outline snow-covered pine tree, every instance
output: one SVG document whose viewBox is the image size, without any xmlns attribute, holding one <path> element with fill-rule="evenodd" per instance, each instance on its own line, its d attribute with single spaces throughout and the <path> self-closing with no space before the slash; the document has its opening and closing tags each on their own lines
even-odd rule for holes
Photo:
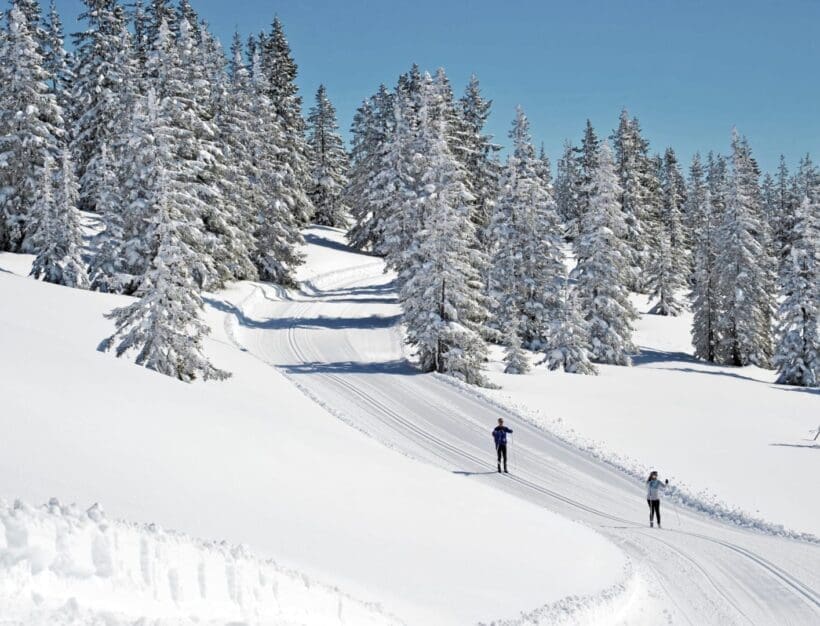
<svg viewBox="0 0 820 626">
<path fill-rule="evenodd" d="M 56 0 L 51 0 L 49 11 L 45 24 L 46 42 L 44 53 L 44 67 L 49 77 L 49 83 L 51 91 L 57 98 L 57 102 L 64 114 L 67 115 L 70 109 L 70 93 L 73 81 L 73 73 L 71 68 L 73 61 L 64 48 L 64 34 L 61 19 L 56 7 Z"/>
<path fill-rule="evenodd" d="M 377 183 L 383 181 L 382 173 L 386 171 L 385 159 L 390 154 L 389 148 L 395 122 L 394 97 L 382 84 L 378 92 L 362 104 L 354 117 L 352 128 L 353 135 L 349 186 L 345 191 L 346 203 L 350 206 L 353 223 L 348 236 L 352 246 L 362 250 L 370 250 L 378 254 L 384 254 L 384 224 L 388 214 L 390 200 Z"/>
<path fill-rule="evenodd" d="M 10 0 L 11 7 L 19 10 L 24 15 L 29 33 L 34 40 L 37 51 L 41 56 L 45 57 L 47 52 L 48 44 L 48 33 L 44 24 L 42 7 L 38 0 Z"/>
<path fill-rule="evenodd" d="M 228 99 L 228 84 L 225 55 L 220 43 L 209 31 L 205 22 L 195 27 L 196 15 L 188 4 L 180 4 L 178 40 L 181 46 L 180 56 L 188 70 L 188 80 L 195 88 L 191 89 L 198 124 L 196 132 L 201 159 L 208 154 L 208 166 L 200 173 L 198 193 L 204 204 L 203 223 L 208 235 L 206 251 L 212 258 L 215 275 L 212 279 L 212 287 L 220 286 L 227 281 L 257 277 L 252 258 L 254 247 L 248 207 L 239 195 L 234 193 L 238 179 L 244 176 L 244 164 L 239 164 L 239 171 L 232 159 L 233 152 L 226 144 L 237 142 L 228 138 L 223 127 L 231 124 L 225 114 Z M 186 39 L 191 43 L 185 47 Z"/>
<path fill-rule="evenodd" d="M 621 190 L 618 181 L 611 149 L 605 142 L 599 147 L 595 156 L 595 167 L 587 184 L 588 198 L 576 247 L 578 251 L 578 262 L 571 275 L 575 279 L 579 303 L 589 327 L 590 357 L 592 361 L 618 365 L 631 365 L 631 354 L 637 350 L 632 342 L 632 322 L 638 316 L 629 300 L 628 279 L 630 268 L 630 249 L 625 241 L 626 225 L 619 201 Z"/>
<path fill-rule="evenodd" d="M 25 14 L 14 4 L 7 15 L 7 27 L 4 35 L 0 65 L 4 68 L 0 87 L 0 184 L 0 250 L 15 252 L 37 252 L 30 240 L 37 228 L 37 218 L 32 212 L 42 190 L 42 170 L 47 159 L 58 156 L 64 134 L 62 113 L 55 97 L 49 90 L 47 83 L 49 77 L 37 42 L 31 32 Z"/>
<path fill-rule="evenodd" d="M 253 188 L 257 208 L 256 245 L 254 260 L 261 279 L 289 286 L 294 284 L 293 270 L 304 261 L 299 249 L 303 240 L 296 217 L 298 213 L 295 197 L 292 193 L 295 178 L 293 172 L 289 169 L 291 161 L 283 152 L 285 143 L 279 117 L 269 98 L 270 89 L 262 65 L 258 49 L 253 59 L 252 82 L 252 117 L 255 131 L 250 137 L 253 160 L 256 166 L 256 172 Z"/>
<path fill-rule="evenodd" d="M 661 219 L 667 226 L 673 251 L 679 260 L 683 272 L 686 272 L 687 263 L 690 247 L 690 236 L 686 227 L 687 219 L 685 213 L 687 196 L 686 183 L 680 169 L 676 154 L 672 148 L 667 148 L 664 154 L 663 163 L 662 189 L 663 201 Z"/>
<path fill-rule="evenodd" d="M 101 174 L 97 184 L 96 195 L 100 202 L 102 229 L 95 238 L 95 252 L 92 257 L 89 269 L 90 285 L 92 289 L 106 293 L 133 293 L 138 285 L 139 279 L 129 272 L 129 266 L 139 263 L 138 257 L 125 258 L 124 247 L 129 240 L 125 233 L 125 205 L 119 180 L 116 173 L 114 156 L 110 155 L 107 144 L 103 144 L 98 161 Z M 146 231 L 145 225 L 137 222 L 140 227 L 138 237 L 140 249 L 151 244 L 151 233 Z M 134 115 L 139 111 L 135 108 Z M 138 218 L 138 215 L 128 217 Z"/>
<path fill-rule="evenodd" d="M 214 367 L 202 353 L 202 342 L 208 331 L 207 327 L 200 317 L 203 304 L 197 284 L 189 268 L 195 264 L 196 253 L 187 245 L 185 232 L 190 226 L 190 217 L 183 208 L 184 198 L 173 197 L 179 192 L 172 192 L 160 180 L 158 195 L 159 205 L 155 220 L 155 229 L 160 240 L 157 253 L 137 295 L 141 298 L 132 304 L 116 309 L 106 316 L 116 321 L 116 332 L 101 343 L 100 350 L 109 351 L 116 343 L 116 353 L 118 357 L 131 351 L 137 351 L 136 364 L 189 383 L 200 376 L 203 380 L 227 378 L 230 374 Z M 171 159 L 171 151 L 166 149 L 165 159 Z"/>
<path fill-rule="evenodd" d="M 76 207 L 78 196 L 77 186 L 68 150 L 64 149 L 61 155 L 60 173 L 54 176 L 51 170 L 51 158 L 47 157 L 42 173 L 42 189 L 35 210 L 40 217 L 37 230 L 33 237 L 34 247 L 39 251 L 32 265 L 31 275 L 35 278 L 69 287 L 85 289 L 90 285 L 82 256 L 82 236 L 79 212 Z"/>
<path fill-rule="evenodd" d="M 409 343 L 415 347 L 422 370 L 445 373 L 471 384 L 482 384 L 486 381 L 481 370 L 487 352 L 478 325 L 488 314 L 482 303 L 480 275 L 472 255 L 479 254 L 475 248 L 475 228 L 470 215 L 471 196 L 464 181 L 465 174 L 447 144 L 446 121 L 429 116 L 430 105 L 436 105 L 430 78 L 426 75 L 418 114 L 419 126 L 413 152 L 422 157 L 417 165 L 421 184 L 418 200 L 421 229 L 414 231 L 411 245 L 412 253 L 405 257 L 404 279 L 400 291 Z"/>
<path fill-rule="evenodd" d="M 349 159 L 339 133 L 335 109 L 328 98 L 324 85 L 320 85 L 316 94 L 316 101 L 308 116 L 308 144 L 310 148 L 311 184 L 308 192 L 315 211 L 313 221 L 317 224 L 341 228 L 346 227 L 349 217 L 349 208 L 346 204 L 343 192 L 348 183 Z"/>
<path fill-rule="evenodd" d="M 564 225 L 567 238 L 573 241 L 577 240 L 579 224 L 579 199 L 580 173 L 576 156 L 577 149 L 568 141 L 564 145 L 562 156 L 558 162 L 555 183 L 555 196 L 558 213 Z"/>
<path fill-rule="evenodd" d="M 788 237 L 791 232 L 795 203 L 792 196 L 791 179 L 785 158 L 781 154 L 778 167 L 772 182 L 771 196 L 766 199 L 769 224 L 773 247 L 778 264 L 779 270 L 782 269 L 784 261 L 788 253 Z"/>
<path fill-rule="evenodd" d="M 690 298 L 693 313 L 692 340 L 696 356 L 709 362 L 715 362 L 717 358 L 719 319 L 721 304 L 717 281 L 716 261 L 719 248 L 718 230 L 721 223 L 726 193 L 726 162 L 720 155 L 716 159 L 711 152 L 708 157 L 706 177 L 699 155 L 694 156 L 690 170 L 687 204 L 687 212 L 693 221 L 693 258 L 694 264 L 693 285 Z"/>
<path fill-rule="evenodd" d="M 177 22 L 176 24 L 177 13 L 174 9 L 173 0 L 149 0 L 145 10 L 146 22 L 146 28 L 145 35 L 149 48 L 157 39 L 163 23 L 173 34 L 177 29 Z"/>
<path fill-rule="evenodd" d="M 576 156 L 580 177 L 577 182 L 579 198 L 579 214 L 583 215 L 588 207 L 593 190 L 592 181 L 598 170 L 598 160 L 601 144 L 589 119 L 587 119 L 583 138 L 580 146 L 576 151 Z"/>
<path fill-rule="evenodd" d="M 652 181 L 650 176 L 651 166 L 648 155 L 648 143 L 642 136 L 638 119 L 629 117 L 627 110 L 623 109 L 620 115 L 619 125 L 612 137 L 617 172 L 622 190 L 620 201 L 627 228 L 626 240 L 630 248 L 632 256 L 632 277 L 630 287 L 635 291 L 642 291 L 644 287 L 643 272 L 648 266 L 649 252 L 650 222 L 652 211 Z"/>
<path fill-rule="evenodd" d="M 492 142 L 492 136 L 485 133 L 485 128 L 493 102 L 482 97 L 478 78 L 473 74 L 459 103 L 460 117 L 467 132 L 463 135 L 464 147 L 464 167 L 470 189 L 475 199 L 473 207 L 473 221 L 477 228 L 479 244 L 484 245 L 487 240 L 487 230 L 493 211 L 493 204 L 498 193 L 500 170 L 495 154 L 500 150 L 500 146 Z"/>
<path fill-rule="evenodd" d="M 241 41 L 237 32 L 232 43 L 229 81 L 224 85 L 218 67 L 212 80 L 217 97 L 215 105 L 217 111 L 216 124 L 219 130 L 219 143 L 223 156 L 223 170 L 218 180 L 224 205 L 221 233 L 228 256 L 227 268 L 234 279 L 252 279 L 258 277 L 258 272 L 253 260 L 256 248 L 254 235 L 258 208 L 260 172 L 254 158 L 254 145 L 257 120 L 253 116 L 254 100 L 255 96 L 248 69 L 243 62 Z M 202 35 L 206 46 L 211 35 L 205 30 Z M 221 57 L 220 49 L 211 53 Z"/>
<path fill-rule="evenodd" d="M 776 382 L 780 384 L 813 387 L 820 385 L 820 184 L 814 183 L 811 196 L 806 195 L 795 213 L 789 238 L 791 245 L 780 279 L 780 292 L 782 299 L 779 309 L 778 339 L 774 362 L 779 374 Z"/>
<path fill-rule="evenodd" d="M 72 97 L 74 127 L 72 131 L 72 148 L 80 186 L 80 210 L 101 212 L 102 207 L 98 206 L 100 181 L 104 174 L 99 166 L 103 150 L 111 151 L 112 131 L 118 120 L 127 115 L 133 92 L 137 87 L 131 40 L 125 13 L 122 6 L 110 0 L 83 0 L 86 9 L 79 17 L 87 23 L 86 30 L 74 35 L 75 51 L 74 79 Z"/>
<path fill-rule="evenodd" d="M 501 182 L 501 194 L 498 198 L 490 228 L 491 243 L 494 254 L 492 265 L 492 291 L 497 303 L 498 327 L 505 329 L 511 320 L 520 320 L 519 327 L 524 345 L 537 351 L 547 342 L 561 277 L 564 273 L 561 227 L 550 188 L 545 184 L 541 172 L 542 166 L 532 145 L 528 119 L 519 106 L 509 136 L 513 143 L 513 152 L 508 159 Z"/>
<path fill-rule="evenodd" d="M 774 260 L 768 256 L 768 229 L 764 219 L 758 185 L 759 173 L 747 141 L 734 130 L 732 137 L 732 151 L 727 200 L 719 235 L 719 250 L 717 259 L 718 281 L 722 304 L 719 325 L 720 340 L 718 354 L 721 362 L 737 366 L 754 365 L 768 368 L 772 355 L 772 317 L 775 293 L 774 278 Z"/>
<path fill-rule="evenodd" d="M 673 150 L 669 148 L 665 153 L 662 172 L 662 200 L 658 222 L 650 231 L 652 235 L 650 240 L 651 246 L 646 271 L 646 285 L 650 291 L 649 298 L 657 301 L 649 313 L 661 315 L 677 316 L 684 310 L 679 295 L 686 286 L 689 272 L 689 253 L 683 226 L 683 210 L 686 200 L 684 187 L 685 183 L 680 176 L 677 160 Z"/>
<path fill-rule="evenodd" d="M 553 330 L 550 334 L 550 339 L 545 349 L 547 367 L 551 370 L 563 369 L 564 372 L 586 375 L 597 375 L 597 370 L 590 361 L 588 349 L 590 344 L 589 328 L 580 308 L 576 292 L 565 279 L 559 295 L 558 308 L 553 324 Z"/>
<path fill-rule="evenodd" d="M 504 372 L 508 374 L 513 374 L 517 375 L 526 374 L 530 369 L 530 365 L 529 360 L 522 346 L 520 324 L 520 319 L 513 317 L 508 320 L 503 335 L 503 344 L 505 347 L 505 354 L 504 359 L 505 367 Z"/>
<path fill-rule="evenodd" d="M 423 151 L 429 148 L 420 135 L 423 129 L 429 134 L 432 123 L 428 117 L 425 122 L 429 128 L 423 128 L 420 119 L 421 109 L 427 110 L 426 99 L 433 98 L 428 74 L 426 83 L 407 81 L 403 86 L 401 80 L 394 99 L 394 111 L 395 121 L 381 163 L 381 168 L 372 181 L 374 201 L 388 210 L 384 219 L 382 247 L 387 265 L 398 273 L 399 286 L 404 281 L 406 269 L 414 265 L 418 251 L 413 245 L 419 233 L 424 228 L 425 208 L 420 199 L 423 192 L 423 177 L 428 168 L 428 154 Z"/>
<path fill-rule="evenodd" d="M 310 223 L 313 215 L 313 207 L 307 194 L 311 181 L 309 161 L 309 149 L 305 136 L 305 122 L 301 113 L 301 100 L 296 82 L 297 66 L 294 60 L 280 20 L 277 16 L 273 22 L 271 34 L 263 37 L 260 43 L 261 59 L 261 68 L 265 75 L 267 84 L 267 96 L 277 116 L 280 129 L 281 152 L 280 159 L 285 162 L 288 173 L 284 183 L 292 200 L 291 204 L 298 224 L 304 226 Z"/>
</svg>

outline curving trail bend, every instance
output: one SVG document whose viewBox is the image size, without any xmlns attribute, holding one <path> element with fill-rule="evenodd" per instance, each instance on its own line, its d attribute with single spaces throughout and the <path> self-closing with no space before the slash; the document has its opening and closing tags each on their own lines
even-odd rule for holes
<svg viewBox="0 0 820 626">
<path fill-rule="evenodd" d="M 273 366 L 281 369 L 308 394 L 319 399 L 347 422 L 396 450 L 495 489 L 502 489 L 597 530 L 627 553 L 646 587 L 647 606 L 632 607 L 629 623 L 736 624 L 820 624 L 820 546 L 745 530 L 692 511 L 663 507 L 664 530 L 647 528 L 643 485 L 528 423 L 514 423 L 510 475 L 497 475 L 489 430 L 505 412 L 481 398 L 435 376 L 419 374 L 405 358 L 395 291 L 379 260 L 340 249 L 340 243 L 318 228 L 311 238 L 315 244 L 338 252 L 333 270 L 304 281 L 300 293 L 285 296 L 271 286 L 259 285 L 251 296 L 238 305 L 232 336 L 238 345 Z"/>
</svg>

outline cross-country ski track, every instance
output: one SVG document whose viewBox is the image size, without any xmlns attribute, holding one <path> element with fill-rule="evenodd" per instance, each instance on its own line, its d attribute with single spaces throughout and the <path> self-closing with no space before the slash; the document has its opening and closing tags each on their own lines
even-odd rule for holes
<svg viewBox="0 0 820 626">
<path fill-rule="evenodd" d="M 331 261 L 312 266 L 313 275 L 302 275 L 301 290 L 287 293 L 268 285 L 257 285 L 238 302 L 223 302 L 227 332 L 237 346 L 283 372 L 310 397 L 318 400 L 343 420 L 395 450 L 496 490 L 500 489 L 582 523 L 605 536 L 627 554 L 645 587 L 639 603 L 626 621 L 633 623 L 746 624 L 820 624 L 820 545 L 745 529 L 688 509 L 663 504 L 663 530 L 648 528 L 642 484 L 532 424 L 511 418 L 509 413 L 477 394 L 437 376 L 420 374 L 406 359 L 399 322 L 400 311 L 391 279 L 378 259 L 346 250 L 337 231 L 317 228 L 309 231 L 309 242 Z M 497 475 L 489 431 L 499 417 L 505 417 L 513 428 L 510 475 Z M 537 624 L 538 610 L 528 617 Z M 514 526 L 498 532 L 515 533 Z"/>
</svg>

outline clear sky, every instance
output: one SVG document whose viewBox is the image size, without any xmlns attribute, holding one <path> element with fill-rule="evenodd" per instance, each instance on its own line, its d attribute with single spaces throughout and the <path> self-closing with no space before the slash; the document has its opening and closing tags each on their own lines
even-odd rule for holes
<svg viewBox="0 0 820 626">
<path fill-rule="evenodd" d="M 521 104 L 530 118 L 535 142 L 542 142 L 555 163 L 565 137 L 578 141 L 587 116 L 601 135 L 609 136 L 623 106 L 638 117 L 655 151 L 672 145 L 687 164 L 694 151 L 727 150 L 733 124 L 746 134 L 763 169 L 773 169 L 781 152 L 792 165 L 806 151 L 820 160 L 820 0 L 416 0 L 192 0 L 192 4 L 227 46 L 235 28 L 244 35 L 268 28 L 275 13 L 281 17 L 300 71 L 299 81 L 307 109 L 319 84 L 324 83 L 338 110 L 340 126 L 347 131 L 356 107 L 384 81 L 390 86 L 414 62 L 429 71 L 444 66 L 459 96 L 471 72 L 479 76 L 485 95 L 495 100 L 489 131 L 503 144 L 517 104 Z M 70 32 L 81 9 L 81 0 L 56 0 Z"/>
</svg>

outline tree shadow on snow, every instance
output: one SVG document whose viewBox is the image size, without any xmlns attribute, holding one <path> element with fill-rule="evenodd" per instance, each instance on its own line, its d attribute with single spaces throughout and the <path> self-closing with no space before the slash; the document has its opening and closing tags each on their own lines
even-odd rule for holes
<svg viewBox="0 0 820 626">
<path fill-rule="evenodd" d="M 814 387 L 815 388 L 793 386 L 781 385 L 772 385 L 772 388 L 782 391 L 797 393 L 802 393 L 814 395 L 820 395 L 820 388 Z"/>
<path fill-rule="evenodd" d="M 633 364 L 637 366 L 658 363 L 676 362 L 695 363 L 701 364 L 703 363 L 690 354 L 676 351 L 663 351 L 645 347 L 641 347 L 640 352 L 632 358 Z"/>
<path fill-rule="evenodd" d="M 226 301 L 213 298 L 203 298 L 204 302 L 219 311 L 235 316 L 239 323 L 245 328 L 261 330 L 284 330 L 294 328 L 342 329 L 358 329 L 365 330 L 389 328 L 398 325 L 401 315 L 386 316 L 352 317 L 319 317 L 309 318 L 293 317 L 271 318 L 260 320 L 249 318 L 241 309 Z"/>
<path fill-rule="evenodd" d="M 313 233 L 308 233 L 303 236 L 306 243 L 326 248 L 348 253 L 360 254 L 366 256 L 371 256 L 375 258 L 378 256 L 370 252 L 355 249 L 347 245 L 318 235 Z M 314 226 L 313 228 L 319 228 L 335 234 L 338 232 L 331 228 Z"/>
<path fill-rule="evenodd" d="M 279 367 L 287 372 L 293 374 L 313 374 L 317 373 L 332 374 L 386 374 L 408 376 L 420 375 L 421 371 L 405 360 L 396 360 L 381 362 L 362 362 L 354 361 L 332 362 L 309 362 L 293 365 L 284 365 Z"/>
</svg>

